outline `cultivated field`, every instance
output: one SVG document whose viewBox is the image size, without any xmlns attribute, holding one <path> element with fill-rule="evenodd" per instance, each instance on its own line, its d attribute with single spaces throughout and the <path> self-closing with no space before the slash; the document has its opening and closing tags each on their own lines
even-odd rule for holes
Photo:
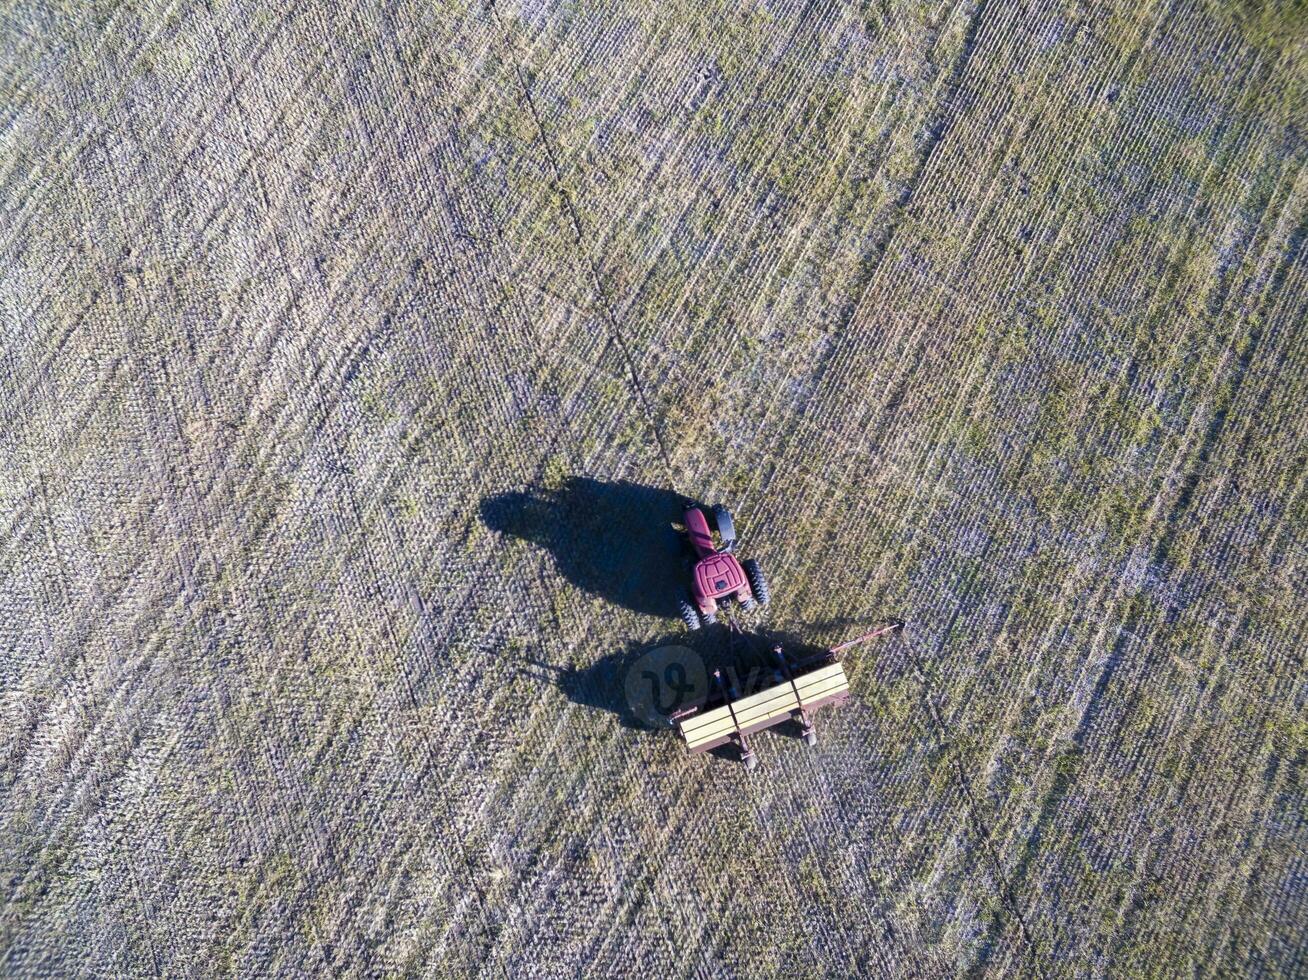
<svg viewBox="0 0 1308 980">
<path fill-rule="evenodd" d="M 761 2 L 549 0 L 270 5 L 3 0 L 0 35 L 0 972 L 17 976 L 277 976 L 596 977 L 1296 975 L 1308 972 L 1308 487 L 1308 16 L 1302 2 Z M 908 628 L 851 655 L 852 703 L 821 715 L 816 748 L 779 733 L 758 736 L 760 769 L 686 753 L 671 733 L 642 729 L 624 701 L 624 670 L 648 648 L 684 640 L 668 604 L 678 567 L 666 531 L 679 492 L 733 506 L 744 549 L 770 571 L 775 603 L 741 625 L 831 644 L 893 615 Z"/>
</svg>

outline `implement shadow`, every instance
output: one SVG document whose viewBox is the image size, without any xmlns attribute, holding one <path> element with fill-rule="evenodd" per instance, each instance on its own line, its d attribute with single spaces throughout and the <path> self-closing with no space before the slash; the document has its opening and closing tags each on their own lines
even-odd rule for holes
<svg viewBox="0 0 1308 980">
<path fill-rule="evenodd" d="M 479 516 L 492 531 L 531 541 L 549 552 L 559 573 L 582 590 L 643 614 L 676 617 L 678 601 L 686 580 L 686 562 L 682 541 L 671 525 L 682 519 L 684 499 L 672 491 L 623 481 L 609 482 L 574 476 L 557 489 L 502 493 L 482 499 Z"/>
<path fill-rule="evenodd" d="M 672 632 L 647 641 L 634 642 L 583 669 L 572 665 L 560 666 L 529 658 L 523 670 L 534 679 L 556 686 L 572 703 L 614 715 L 623 727 L 650 732 L 674 727 L 670 716 L 683 708 L 702 703 L 713 687 L 712 674 L 719 669 L 740 697 L 782 680 L 771 652 L 779 644 L 792 659 L 801 659 L 826 652 L 791 633 L 767 630 L 748 633 L 733 633 L 725 626 L 719 625 L 692 632 Z"/>
</svg>

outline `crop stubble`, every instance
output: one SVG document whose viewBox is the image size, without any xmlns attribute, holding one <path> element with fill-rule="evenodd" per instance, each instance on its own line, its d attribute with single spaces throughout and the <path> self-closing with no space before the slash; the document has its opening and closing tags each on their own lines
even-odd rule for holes
<svg viewBox="0 0 1308 980">
<path fill-rule="evenodd" d="M 576 3 L 269 9 L 243 4 L 4 11 L 4 339 L 0 588 L 4 643 L 3 947 L 9 972 L 181 973 L 726 974 L 1302 970 L 1304 963 L 1303 631 L 1305 211 L 1303 26 L 1291 18 L 1197 6 L 961 5 L 929 9 L 783 3 L 734 8 Z M 731 504 L 779 594 L 767 623 L 831 640 L 878 615 L 903 615 L 907 634 L 852 661 L 856 703 L 827 717 L 818 749 L 766 737 L 762 772 L 684 756 L 671 738 L 622 728 L 615 711 L 575 702 L 534 665 L 589 665 L 673 628 L 569 584 L 542 548 L 488 530 L 478 506 L 504 490 L 556 487 L 573 474 L 667 486 Z M 653 404 L 673 467 L 656 453 L 614 325 Z"/>
</svg>

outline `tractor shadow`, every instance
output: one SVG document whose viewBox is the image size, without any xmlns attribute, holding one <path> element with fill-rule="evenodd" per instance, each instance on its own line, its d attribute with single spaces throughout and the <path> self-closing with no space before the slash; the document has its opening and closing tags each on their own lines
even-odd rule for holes
<svg viewBox="0 0 1308 980">
<path fill-rule="evenodd" d="M 575 704 L 613 714 L 624 728 L 648 731 L 671 730 L 671 714 L 702 702 L 714 693 L 713 671 L 720 671 L 741 697 L 782 680 L 770 650 L 780 644 L 792 658 L 805 658 L 825 651 L 793 634 L 768 630 L 734 634 L 720 623 L 694 632 L 672 632 L 648 641 L 632 643 L 584 668 L 555 665 L 529 658 L 522 669 L 529 678 L 553 685 Z M 799 736 L 799 726 L 780 726 L 774 731 Z M 736 758 L 736 748 L 725 746 L 713 754 Z"/>
<path fill-rule="evenodd" d="M 557 489 L 502 493 L 482 499 L 479 516 L 492 531 L 530 541 L 549 552 L 559 573 L 582 590 L 641 614 L 677 617 L 677 601 L 686 583 L 686 551 L 680 536 L 671 525 L 681 520 L 683 498 L 672 491 L 623 481 L 609 482 L 573 476 Z"/>
</svg>

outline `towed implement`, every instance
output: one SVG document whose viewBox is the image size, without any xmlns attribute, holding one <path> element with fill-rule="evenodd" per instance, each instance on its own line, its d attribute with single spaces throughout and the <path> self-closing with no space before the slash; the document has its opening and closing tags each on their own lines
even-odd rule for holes
<svg viewBox="0 0 1308 980">
<path fill-rule="evenodd" d="M 753 769 L 758 763 L 748 737 L 763 730 L 791 722 L 797 723 L 802 737 L 810 746 L 816 743 L 813 713 L 820 707 L 845 701 L 849 695 L 849 683 L 841 658 L 845 651 L 859 644 L 901 628 L 902 621 L 893 621 L 854 639 L 811 657 L 795 660 L 787 656 L 779 645 L 771 650 L 777 665 L 771 685 L 743 697 L 724 679 L 720 670 L 714 672 L 714 697 L 708 704 L 688 708 L 670 717 L 691 754 L 699 754 L 730 743 L 736 744 L 747 768 Z"/>
</svg>

